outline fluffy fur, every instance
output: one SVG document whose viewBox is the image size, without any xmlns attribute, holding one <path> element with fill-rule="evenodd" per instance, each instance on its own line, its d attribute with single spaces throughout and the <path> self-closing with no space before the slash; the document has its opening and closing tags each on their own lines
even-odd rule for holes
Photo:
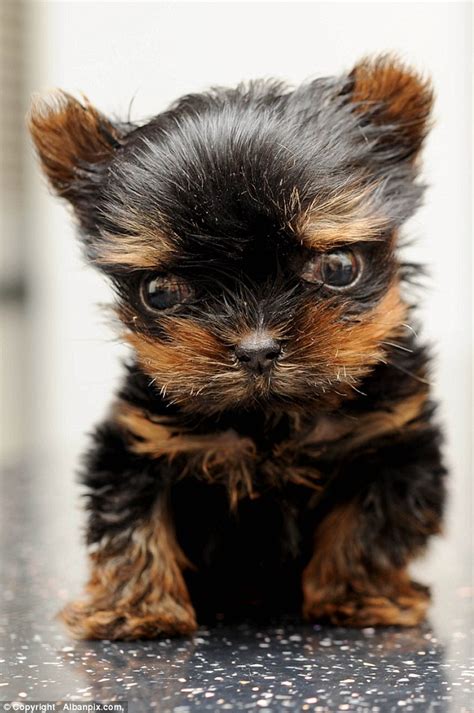
<svg viewBox="0 0 474 713">
<path fill-rule="evenodd" d="M 419 623 L 430 599 L 426 589 L 410 581 L 405 568 L 440 528 L 444 496 L 444 474 L 428 382 L 428 357 L 412 331 L 407 285 L 417 268 L 402 263 L 398 249 L 399 229 L 418 207 L 424 190 L 417 178 L 419 152 L 429 127 L 432 92 L 427 81 L 391 57 L 362 61 L 342 77 L 317 79 L 292 90 L 278 81 L 261 81 L 184 97 L 143 125 L 117 122 L 63 92 L 32 106 L 29 126 L 45 173 L 54 191 L 71 202 L 87 259 L 109 277 L 117 294 L 116 311 L 134 356 L 108 420 L 98 428 L 81 477 L 87 493 L 91 577 L 85 599 L 68 605 L 62 615 L 74 635 L 84 638 L 132 638 L 193 632 L 199 619 L 259 612 L 301 611 L 308 619 L 355 626 Z M 336 289 L 323 279 L 306 279 L 316 261 L 339 250 L 357 256 L 360 275 L 348 288 Z M 237 347 L 264 338 L 278 349 L 252 372 L 239 356 Z M 156 309 L 144 300 L 144 287 L 155 275 L 172 291 L 177 303 Z"/>
</svg>

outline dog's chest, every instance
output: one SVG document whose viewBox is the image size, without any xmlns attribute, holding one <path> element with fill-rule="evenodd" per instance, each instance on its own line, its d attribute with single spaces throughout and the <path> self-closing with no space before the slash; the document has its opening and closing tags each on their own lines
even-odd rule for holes
<svg viewBox="0 0 474 713">
<path fill-rule="evenodd" d="M 250 425 L 244 432 L 228 429 L 215 435 L 209 448 L 202 451 L 187 459 L 185 474 L 223 484 L 227 487 L 232 507 L 246 497 L 254 499 L 275 488 L 280 489 L 289 484 L 307 487 L 319 491 L 323 486 L 328 474 L 327 457 L 333 451 L 335 443 L 348 433 L 348 423 L 329 417 L 321 417 L 313 423 L 301 428 L 252 429 Z"/>
<path fill-rule="evenodd" d="M 155 418 L 137 407 L 121 403 L 115 417 L 131 436 L 130 448 L 135 452 L 161 462 L 164 458 L 173 464 L 172 471 L 176 480 L 195 479 L 226 487 L 232 508 L 245 497 L 256 498 L 270 489 L 283 487 L 290 483 L 319 490 L 324 483 L 325 475 L 323 466 L 337 443 L 346 436 L 352 427 L 346 420 L 329 415 L 323 415 L 304 422 L 296 419 L 282 418 L 275 424 L 263 423 L 256 419 L 242 417 L 238 422 L 223 424 L 218 428 L 206 430 L 183 429 L 171 422 L 159 417 Z"/>
</svg>

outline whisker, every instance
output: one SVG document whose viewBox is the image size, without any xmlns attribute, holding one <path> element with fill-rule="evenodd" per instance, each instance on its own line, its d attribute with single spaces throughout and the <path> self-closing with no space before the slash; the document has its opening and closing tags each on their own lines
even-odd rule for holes
<svg viewBox="0 0 474 713">
<path fill-rule="evenodd" d="M 419 376 L 401 366 L 389 361 L 387 364 L 392 367 L 404 373 L 419 382 L 428 385 L 433 385 L 430 381 Z"/>
<path fill-rule="evenodd" d="M 367 396 L 367 394 L 356 387 L 348 381 L 347 380 L 347 385 L 356 392 L 363 396 Z"/>
<path fill-rule="evenodd" d="M 413 353 L 413 350 L 406 347 L 397 343 L 393 342 L 386 341 L 382 341 L 381 344 L 393 347 L 409 353 Z"/>
<path fill-rule="evenodd" d="M 400 326 L 402 326 L 406 328 L 410 331 L 411 331 L 414 336 L 417 337 L 418 337 L 418 335 L 414 328 L 410 325 L 408 323 L 404 323 Z"/>
</svg>

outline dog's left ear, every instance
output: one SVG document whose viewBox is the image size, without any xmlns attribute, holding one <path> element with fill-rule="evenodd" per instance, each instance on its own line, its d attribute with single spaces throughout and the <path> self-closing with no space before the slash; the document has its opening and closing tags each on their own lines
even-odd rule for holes
<svg viewBox="0 0 474 713">
<path fill-rule="evenodd" d="M 120 146 L 122 137 L 119 128 L 96 109 L 85 98 L 83 104 L 67 93 L 59 91 L 44 99 L 34 101 L 28 117 L 28 127 L 32 136 L 43 170 L 51 186 L 57 194 L 66 199 L 71 203 L 83 228 L 93 230 L 94 226 L 94 202 L 106 169 L 115 152 Z"/>
<path fill-rule="evenodd" d="M 433 92 L 429 81 L 391 56 L 384 56 L 363 60 L 356 65 L 350 74 L 350 100 L 354 105 L 355 112 L 360 115 L 360 127 L 367 126 L 374 141 L 374 151 L 380 153 L 384 161 L 398 161 L 414 159 L 418 153 L 430 128 L 429 120 L 433 102 Z"/>
</svg>

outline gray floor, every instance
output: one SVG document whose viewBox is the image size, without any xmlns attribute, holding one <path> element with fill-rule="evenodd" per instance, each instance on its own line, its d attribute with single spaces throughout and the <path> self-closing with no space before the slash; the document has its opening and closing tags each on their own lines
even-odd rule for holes
<svg viewBox="0 0 474 713">
<path fill-rule="evenodd" d="M 62 602 L 78 591 L 84 576 L 84 554 L 79 539 L 81 523 L 76 486 L 60 464 L 30 466 L 3 473 L 1 508 L 2 549 L 0 643 L 0 701 L 125 701 L 132 713 L 155 711 L 229 710 L 388 711 L 453 711 L 463 713 L 474 710 L 472 687 L 474 670 L 470 668 L 472 611 L 468 534 L 460 529 L 434 548 L 420 577 L 434 586 L 434 602 L 429 621 L 423 627 L 403 631 L 393 629 L 353 631 L 283 622 L 261 629 L 245 625 L 234 628 L 201 629 L 193 639 L 122 643 L 72 641 L 53 617 Z"/>
</svg>

